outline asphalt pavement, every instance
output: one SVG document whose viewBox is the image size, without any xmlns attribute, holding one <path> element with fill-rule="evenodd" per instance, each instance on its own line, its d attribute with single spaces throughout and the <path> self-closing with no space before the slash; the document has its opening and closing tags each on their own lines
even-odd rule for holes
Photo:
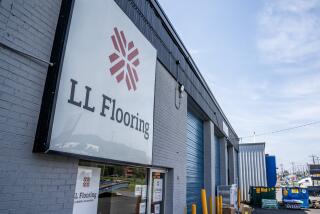
<svg viewBox="0 0 320 214">
<path fill-rule="evenodd" d="M 320 209 L 313 209 L 303 210 L 305 209 L 300 210 L 296 210 L 280 209 L 265 209 L 255 208 L 253 212 L 253 214 L 288 214 L 320 214 Z"/>
<path fill-rule="evenodd" d="M 289 210 L 284 208 L 278 209 L 268 209 L 254 208 L 253 213 L 254 214 L 290 214 L 320 214 L 320 209 L 309 209 L 293 210 Z M 277 201 L 282 201 L 282 194 L 281 189 L 277 189 L 276 196 Z"/>
</svg>

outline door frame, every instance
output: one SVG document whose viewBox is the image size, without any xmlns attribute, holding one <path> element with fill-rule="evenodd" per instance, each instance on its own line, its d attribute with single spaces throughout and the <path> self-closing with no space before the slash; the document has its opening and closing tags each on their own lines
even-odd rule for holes
<svg viewBox="0 0 320 214">
<path fill-rule="evenodd" d="M 161 168 L 163 169 L 155 168 L 149 168 L 148 181 L 148 189 L 147 212 L 149 214 L 151 214 L 151 210 L 152 196 L 152 173 L 155 172 L 163 173 L 165 174 L 164 179 L 164 184 L 163 193 L 164 191 L 163 198 L 163 204 L 164 210 L 166 205 L 165 201 L 166 189 L 167 176 L 168 170 Z"/>
</svg>

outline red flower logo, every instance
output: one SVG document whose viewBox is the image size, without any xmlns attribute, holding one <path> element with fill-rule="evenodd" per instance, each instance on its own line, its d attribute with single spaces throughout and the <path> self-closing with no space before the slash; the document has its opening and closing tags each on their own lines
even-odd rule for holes
<svg viewBox="0 0 320 214">
<path fill-rule="evenodd" d="M 90 185 L 90 177 L 84 177 L 83 180 L 83 187 L 89 187 Z"/>
<path fill-rule="evenodd" d="M 137 88 L 136 82 L 137 83 L 139 79 L 136 69 L 140 63 L 138 57 L 139 52 L 137 48 L 135 48 L 133 41 L 127 42 L 125 35 L 123 31 L 118 31 L 117 27 L 114 28 L 114 33 L 111 37 L 112 42 L 114 47 L 114 51 L 109 57 L 110 63 L 113 65 L 110 69 L 111 75 L 115 75 L 116 79 L 118 83 L 125 79 L 127 87 L 129 91 L 133 88 L 134 92 Z"/>
</svg>

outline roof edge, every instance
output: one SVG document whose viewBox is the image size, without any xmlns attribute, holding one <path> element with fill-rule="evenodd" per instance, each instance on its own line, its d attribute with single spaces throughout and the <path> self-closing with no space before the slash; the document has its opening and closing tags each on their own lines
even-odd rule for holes
<svg viewBox="0 0 320 214">
<path fill-rule="evenodd" d="M 235 135 L 238 140 L 239 138 L 237 134 L 233 128 L 231 124 L 225 115 L 216 99 L 213 94 L 204 78 L 200 72 L 197 66 L 188 51 L 177 33 L 172 24 L 157 0 L 150 0 L 151 3 L 156 10 L 160 17 L 164 22 L 172 37 L 179 46 L 179 47 L 185 56 L 185 57 L 193 67 L 196 74 L 200 79 L 205 88 L 216 105 L 218 109 L 221 113 L 224 119 L 227 123 L 230 128 Z"/>
<path fill-rule="evenodd" d="M 255 145 L 264 145 L 265 147 L 266 143 L 267 142 L 259 142 L 257 143 L 239 143 L 239 147 L 242 146 Z"/>
</svg>

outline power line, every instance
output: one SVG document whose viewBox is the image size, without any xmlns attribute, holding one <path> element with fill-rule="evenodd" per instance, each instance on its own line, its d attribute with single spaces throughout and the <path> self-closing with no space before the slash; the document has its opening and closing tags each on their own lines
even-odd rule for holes
<svg viewBox="0 0 320 214">
<path fill-rule="evenodd" d="M 319 124 L 320 122 L 320 121 L 317 121 L 313 122 L 297 126 L 287 128 L 273 131 L 261 133 L 259 134 L 250 135 L 241 137 L 238 138 L 240 139 L 249 138 L 253 137 L 262 136 L 269 135 L 277 133 L 291 130 L 300 128 L 312 125 Z"/>
</svg>

